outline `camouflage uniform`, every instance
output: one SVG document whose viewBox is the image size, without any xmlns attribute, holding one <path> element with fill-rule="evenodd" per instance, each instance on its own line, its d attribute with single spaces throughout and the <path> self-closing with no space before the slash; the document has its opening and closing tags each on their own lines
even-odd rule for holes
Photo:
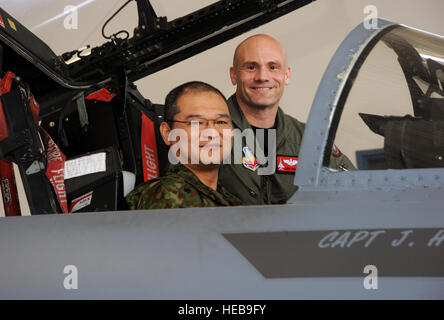
<svg viewBox="0 0 444 320">
<path fill-rule="evenodd" d="M 241 201 L 227 191 L 222 186 L 218 185 L 217 192 L 204 184 L 189 170 L 184 166 L 179 164 L 177 165 L 170 165 L 165 176 L 143 183 L 130 193 L 126 198 L 127 202 L 132 210 L 137 209 L 153 209 L 176 208 L 203 207 L 225 206 L 242 205 Z"/>
</svg>

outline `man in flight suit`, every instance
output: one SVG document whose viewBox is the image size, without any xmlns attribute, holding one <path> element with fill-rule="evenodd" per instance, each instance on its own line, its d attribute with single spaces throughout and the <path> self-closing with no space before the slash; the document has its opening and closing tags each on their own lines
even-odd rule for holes
<svg viewBox="0 0 444 320">
<path fill-rule="evenodd" d="M 218 170 L 225 154 L 229 154 L 231 147 L 231 134 L 232 124 L 225 97 L 219 90 L 203 82 L 193 81 L 182 85 L 174 89 L 167 95 L 165 103 L 165 120 L 160 127 L 162 137 L 166 144 L 170 146 L 169 157 L 170 162 L 166 175 L 160 178 L 148 181 L 138 187 L 128 195 L 126 199 L 131 209 L 155 209 L 223 206 L 241 205 L 240 200 L 231 194 L 218 183 Z M 229 137 L 224 139 L 224 135 Z"/>
<path fill-rule="evenodd" d="M 234 54 L 233 65 L 230 69 L 230 76 L 232 84 L 236 86 L 236 92 L 227 100 L 234 128 L 243 130 L 252 129 L 255 133 L 259 129 L 275 129 L 276 142 L 275 150 L 268 150 L 266 133 L 261 146 L 265 155 L 270 154 L 275 155 L 275 159 L 269 159 L 270 162 L 276 160 L 275 170 L 270 174 L 258 174 L 260 166 L 252 150 L 243 144 L 244 157 L 241 164 L 224 164 L 220 170 L 220 183 L 245 204 L 255 205 L 268 204 L 284 204 L 294 193 L 298 189 L 293 184 L 305 124 L 284 113 L 279 105 L 285 87 L 289 82 L 291 74 L 283 47 L 276 39 L 264 34 L 259 34 L 250 37 L 243 41 L 236 49 Z M 354 167 L 348 158 L 340 152 L 335 145 L 331 156 L 330 167 L 341 170 L 354 170 Z M 266 151 L 276 151 L 271 153 Z"/>
</svg>

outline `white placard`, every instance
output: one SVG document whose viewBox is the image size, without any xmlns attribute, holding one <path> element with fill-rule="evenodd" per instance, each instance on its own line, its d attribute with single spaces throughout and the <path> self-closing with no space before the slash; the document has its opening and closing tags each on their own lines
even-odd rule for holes
<svg viewBox="0 0 444 320">
<path fill-rule="evenodd" d="M 93 191 L 90 192 L 84 195 L 73 200 L 72 199 L 70 212 L 75 212 L 85 207 L 90 205 L 92 200 L 93 192 Z"/>
<path fill-rule="evenodd" d="M 104 153 L 99 153 L 82 157 L 77 159 L 69 160 L 65 162 L 65 169 L 64 176 L 65 180 L 68 179 L 81 176 L 98 172 L 102 172 L 106 171 L 106 153 L 102 152 Z"/>
</svg>

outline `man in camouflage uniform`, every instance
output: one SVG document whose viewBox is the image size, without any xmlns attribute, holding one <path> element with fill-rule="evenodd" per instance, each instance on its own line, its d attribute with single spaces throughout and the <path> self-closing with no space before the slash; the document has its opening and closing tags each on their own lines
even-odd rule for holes
<svg viewBox="0 0 444 320">
<path fill-rule="evenodd" d="M 226 191 L 224 187 L 219 187 L 217 191 L 210 188 L 204 184 L 189 170 L 184 166 L 179 164 L 177 165 L 170 165 L 165 176 L 153 181 L 149 181 L 147 186 L 143 185 L 133 192 L 127 197 L 127 201 L 130 205 L 131 209 L 153 209 L 176 208 L 203 207 L 224 206 L 241 205 L 241 201 Z"/>
<path fill-rule="evenodd" d="M 236 87 L 236 93 L 228 99 L 228 103 L 234 129 L 246 130 L 251 128 L 255 133 L 259 129 L 265 129 L 265 134 L 262 149 L 265 155 L 269 154 L 267 134 L 271 128 L 275 130 L 276 142 L 273 159 L 269 157 L 267 161 L 275 161 L 275 171 L 268 175 L 258 174 L 260 165 L 256 159 L 254 150 L 258 147 L 249 149 L 243 140 L 242 149 L 245 156 L 242 164 L 224 164 L 220 170 L 220 181 L 230 192 L 238 197 L 245 204 L 257 205 L 286 203 L 298 188 L 293 183 L 299 157 L 299 151 L 305 126 L 305 124 L 288 115 L 278 106 L 284 91 L 284 87 L 289 84 L 290 72 L 284 50 L 277 40 L 267 35 L 260 34 L 247 38 L 236 49 L 230 73 L 231 81 Z M 354 166 L 349 159 L 334 145 L 329 167 L 340 170 L 354 170 Z"/>
<path fill-rule="evenodd" d="M 166 175 L 160 178 L 145 182 L 129 194 L 126 199 L 131 209 L 155 209 L 224 206 L 240 205 L 241 201 L 218 184 L 218 171 L 224 155 L 229 155 L 231 147 L 231 120 L 228 109 L 226 99 L 220 91 L 206 83 L 194 81 L 182 85 L 174 89 L 167 95 L 165 103 L 165 116 L 166 122 L 162 123 L 160 129 L 163 140 L 170 148 L 169 157 L 170 163 Z M 198 134 L 193 141 L 196 148 L 192 148 L 193 129 Z M 228 134 L 228 139 L 223 139 L 224 134 Z M 193 158 L 199 160 L 193 162 Z"/>
</svg>

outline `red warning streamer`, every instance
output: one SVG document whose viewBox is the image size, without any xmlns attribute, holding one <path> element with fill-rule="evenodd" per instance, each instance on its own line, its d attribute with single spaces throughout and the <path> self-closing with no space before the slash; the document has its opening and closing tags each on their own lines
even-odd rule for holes
<svg viewBox="0 0 444 320">
<path fill-rule="evenodd" d="M 42 129 L 40 129 L 40 132 L 43 137 L 47 158 L 47 162 L 46 175 L 52 185 L 58 199 L 59 204 L 63 212 L 64 213 L 68 213 L 67 200 L 66 191 L 64 181 L 64 170 L 66 157 L 57 146 L 49 135 Z"/>
<path fill-rule="evenodd" d="M 20 216 L 21 214 L 19 203 L 18 194 L 15 180 L 15 176 L 12 163 L 7 160 L 0 160 L 0 180 L 5 216 Z M 15 76 L 12 72 L 8 72 L 0 82 L 0 95 L 10 92 L 13 80 Z M 0 141 L 8 137 L 9 133 L 8 126 L 1 101 L 0 102 Z"/>
<path fill-rule="evenodd" d="M 0 81 L 0 95 L 6 94 L 6 93 L 10 92 L 11 86 L 12 86 L 12 82 L 15 77 L 15 75 L 11 72 L 7 72 L 7 73 L 4 78 Z M 0 141 L 8 137 L 9 136 L 9 132 L 7 123 L 3 108 L 1 101 L 0 102 Z"/>
<path fill-rule="evenodd" d="M 21 216 L 17 189 L 15 181 L 15 177 L 13 168 L 13 164 L 7 160 L 0 160 L 0 181 L 2 193 L 5 216 Z"/>
<path fill-rule="evenodd" d="M 87 100 L 95 100 L 100 101 L 109 102 L 117 95 L 114 93 L 109 92 L 106 88 L 103 88 L 93 93 L 84 98 Z"/>
<path fill-rule="evenodd" d="M 143 176 L 145 182 L 152 179 L 159 177 L 159 171 L 158 156 L 155 131 L 153 121 L 144 114 L 142 114 L 141 144 L 141 152 L 143 159 Z"/>
<path fill-rule="evenodd" d="M 52 185 L 57 196 L 61 208 L 64 213 L 68 213 L 65 187 L 64 182 L 64 166 L 66 157 L 60 150 L 49 135 L 42 128 L 39 132 L 43 135 L 47 159 L 47 167 L 46 174 Z M 1 186 L 3 194 L 3 200 L 5 208 L 5 214 L 8 216 L 14 216 L 21 215 L 20 210 L 17 191 L 15 181 L 15 177 L 12 165 L 9 161 L 4 160 L 0 160 L 0 174 Z M 11 72 L 7 72 L 5 76 L 0 82 L 0 95 L 10 92 L 12 83 L 16 76 Z M 8 125 L 4 113 L 3 107 L 0 100 L 0 141 L 9 136 Z M 34 122 L 38 125 L 40 107 L 32 94 L 29 98 L 29 106 L 32 112 Z"/>
</svg>

